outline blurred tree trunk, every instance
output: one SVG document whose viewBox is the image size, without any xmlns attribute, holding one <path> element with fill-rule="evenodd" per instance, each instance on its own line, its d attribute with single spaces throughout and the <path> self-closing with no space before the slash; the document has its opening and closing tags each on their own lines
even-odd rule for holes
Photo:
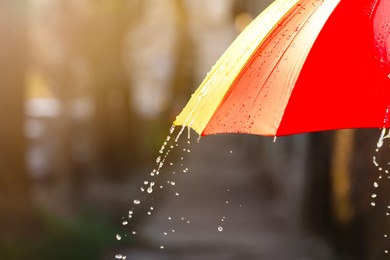
<svg viewBox="0 0 390 260">
<path fill-rule="evenodd" d="M 50 73 L 52 80 L 56 84 L 54 89 L 55 95 L 61 102 L 63 110 L 56 122 L 57 126 L 58 144 L 55 173 L 53 177 L 56 188 L 57 199 L 64 208 L 59 210 L 63 213 L 73 213 L 78 211 L 84 204 L 86 181 L 96 180 L 99 175 L 115 180 L 124 177 L 131 165 L 137 163 L 133 156 L 136 142 L 133 116 L 130 107 L 130 89 L 127 77 L 124 71 L 123 56 L 123 43 L 132 15 L 128 15 L 128 3 L 124 1 L 101 1 L 88 3 L 85 9 L 80 9 L 77 3 L 65 0 L 60 0 L 58 4 L 59 14 L 56 26 L 49 36 L 56 38 L 62 53 L 62 61 L 51 68 L 46 68 Z M 80 111 L 79 103 L 87 100 L 91 106 L 92 114 L 81 118 L 77 115 Z"/>
<path fill-rule="evenodd" d="M 305 225 L 309 230 L 314 231 L 326 237 L 329 235 L 331 226 L 331 179 L 330 175 L 331 169 L 331 157 L 333 132 L 322 132 L 318 133 L 313 133 L 309 134 L 308 167 L 308 171 L 306 190 L 306 199 L 304 207 L 304 221 Z"/>
<path fill-rule="evenodd" d="M 0 2 L 0 104 L 0 224 L 1 236 L 13 236 L 30 231 L 32 221 L 33 211 L 32 200 L 30 194 L 30 185 L 29 180 L 25 166 L 25 140 L 23 130 L 25 116 L 24 109 L 24 96 L 25 74 L 27 59 L 27 36 L 26 23 L 27 1 L 21 1 L 5 0 Z"/>
<path fill-rule="evenodd" d="M 182 109 L 192 93 L 192 89 L 188 87 L 194 85 L 193 73 L 194 65 L 194 43 L 189 34 L 189 28 L 188 15 L 184 5 L 183 0 L 174 0 L 175 4 L 175 9 L 177 16 L 177 41 L 175 70 L 173 74 L 172 87 L 172 99 L 173 103 L 171 106 L 170 121 L 174 121 L 175 117 Z"/>
<path fill-rule="evenodd" d="M 131 12 L 130 13 L 128 1 L 107 1 L 102 1 L 97 8 L 99 15 L 94 17 L 93 24 L 86 30 L 91 32 L 90 44 L 84 48 L 92 69 L 94 90 L 95 108 L 95 131 L 98 143 L 99 151 L 99 157 L 103 170 L 103 174 L 107 177 L 114 180 L 123 178 L 129 173 L 129 169 L 138 164 L 136 149 L 137 145 L 137 120 L 131 109 L 131 96 L 129 80 L 125 70 L 124 61 L 124 44 L 126 35 L 132 20 L 136 18 L 136 14 Z"/>
</svg>

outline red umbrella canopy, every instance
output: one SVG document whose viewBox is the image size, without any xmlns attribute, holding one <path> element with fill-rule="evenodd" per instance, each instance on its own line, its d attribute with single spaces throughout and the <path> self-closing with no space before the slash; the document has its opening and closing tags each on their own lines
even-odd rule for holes
<svg viewBox="0 0 390 260">
<path fill-rule="evenodd" d="M 236 40 L 217 63 L 176 120 L 174 124 L 190 126 L 202 135 L 221 133 L 242 133 L 279 136 L 307 132 L 348 128 L 389 127 L 390 123 L 387 118 L 390 102 L 390 0 L 277 0 L 250 25 Z"/>
</svg>

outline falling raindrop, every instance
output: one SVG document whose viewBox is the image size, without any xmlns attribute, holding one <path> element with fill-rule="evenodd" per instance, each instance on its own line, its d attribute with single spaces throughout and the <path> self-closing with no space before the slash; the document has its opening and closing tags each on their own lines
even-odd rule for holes
<svg viewBox="0 0 390 260">
<path fill-rule="evenodd" d="M 173 133 L 175 129 L 175 125 L 172 125 L 169 131 L 170 135 L 171 134 Z"/>
<path fill-rule="evenodd" d="M 184 123 L 181 129 L 175 139 L 175 143 L 179 142 L 178 141 L 178 140 L 184 131 L 186 126 L 185 127 Z"/>
<path fill-rule="evenodd" d="M 156 163 L 159 164 L 161 161 L 161 156 L 160 156 L 156 159 Z"/>
<path fill-rule="evenodd" d="M 376 156 L 373 156 L 373 163 L 377 168 L 379 165 L 376 160 Z"/>
</svg>

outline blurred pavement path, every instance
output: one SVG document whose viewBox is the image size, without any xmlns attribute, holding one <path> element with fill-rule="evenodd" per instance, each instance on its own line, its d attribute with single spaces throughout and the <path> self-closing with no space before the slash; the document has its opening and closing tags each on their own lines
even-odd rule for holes
<svg viewBox="0 0 390 260">
<path fill-rule="evenodd" d="M 277 181 L 267 178 L 261 171 L 264 160 L 253 161 L 253 155 L 249 161 L 246 142 L 266 137 L 245 137 L 240 139 L 230 135 L 203 137 L 199 145 L 193 140 L 191 145 L 186 145 L 185 149 L 190 148 L 190 153 L 183 151 L 183 143 L 179 147 L 178 162 L 174 162 L 174 169 L 161 173 L 170 176 L 168 180 L 176 182 L 174 186 L 165 184 L 164 188 L 166 193 L 164 199 L 154 205 L 154 212 L 137 231 L 139 235 L 149 246 L 128 249 L 124 254 L 129 259 L 156 260 L 168 260 L 265 259 L 297 259 L 301 260 L 312 259 L 334 259 L 327 245 L 322 241 L 305 233 L 296 222 L 297 212 L 291 209 L 288 198 L 291 194 L 285 194 L 285 189 Z M 183 173 L 182 168 L 189 168 L 189 172 Z M 183 167 L 181 165 L 180 156 L 183 156 Z M 186 138 L 184 133 L 181 139 Z M 172 175 L 173 170 L 176 174 Z"/>
</svg>

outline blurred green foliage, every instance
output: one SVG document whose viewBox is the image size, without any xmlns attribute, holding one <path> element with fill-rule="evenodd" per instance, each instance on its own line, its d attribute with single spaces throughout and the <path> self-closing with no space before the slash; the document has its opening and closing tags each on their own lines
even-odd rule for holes
<svg viewBox="0 0 390 260">
<path fill-rule="evenodd" d="M 40 215 L 43 227 L 41 232 L 34 237 L 20 238 L 16 240 L 0 240 L 0 259 L 14 260 L 37 259 L 75 260 L 82 259 L 101 259 L 103 255 L 109 253 L 101 250 L 108 247 L 119 247 L 125 243 L 128 245 L 133 242 L 128 240 L 123 242 L 115 240 L 115 235 L 118 229 L 111 222 L 109 218 L 103 217 L 101 213 L 96 214 L 91 210 L 85 210 L 82 214 L 72 219 L 64 219 L 47 212 L 44 212 Z"/>
</svg>

